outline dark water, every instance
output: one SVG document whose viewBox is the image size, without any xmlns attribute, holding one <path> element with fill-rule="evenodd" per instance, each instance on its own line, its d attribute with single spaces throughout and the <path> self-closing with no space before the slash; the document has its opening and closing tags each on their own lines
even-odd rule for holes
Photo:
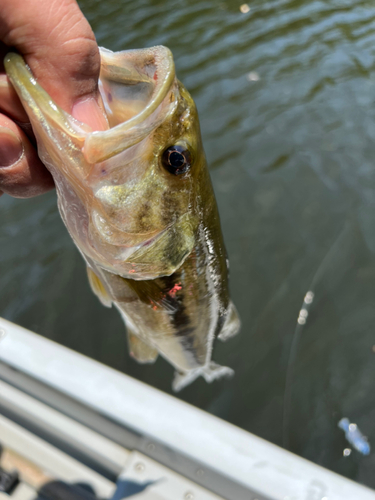
<svg viewBox="0 0 375 500">
<path fill-rule="evenodd" d="M 240 335 L 225 344 L 217 343 L 214 358 L 221 364 L 237 367 L 234 379 L 208 385 L 201 379 L 180 393 L 178 397 L 322 465 L 375 488 L 375 454 L 365 458 L 355 452 L 345 459 L 342 451 L 347 445 L 336 423 L 344 416 L 357 423 L 375 448 L 375 258 L 375 5 L 371 2 L 351 0 L 253 0 L 249 14 L 240 13 L 240 1 L 167 0 L 105 1 L 83 0 L 81 6 L 94 28 L 100 44 L 114 50 L 165 44 L 173 50 L 178 74 L 195 99 L 200 113 L 204 141 L 222 219 L 223 229 L 231 263 L 231 290 L 244 324 Z M 0 201 L 0 296 L 2 316 L 170 393 L 173 368 L 160 358 L 154 366 L 139 366 L 128 357 L 123 325 L 117 312 L 103 308 L 89 290 L 83 262 L 68 236 L 57 212 L 54 192 L 34 200 L 20 201 L 3 196 Z M 297 320 L 305 293 L 311 289 L 315 294 L 306 323 L 298 326 Z"/>
</svg>

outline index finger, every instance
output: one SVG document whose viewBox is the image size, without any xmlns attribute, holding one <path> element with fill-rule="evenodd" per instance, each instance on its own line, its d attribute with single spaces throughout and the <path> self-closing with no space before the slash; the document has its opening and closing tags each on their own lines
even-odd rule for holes
<svg viewBox="0 0 375 500">
<path fill-rule="evenodd" d="M 98 88 L 97 84 L 100 66 L 100 56 L 94 35 L 88 22 L 83 15 L 75 0 L 6 0 L 2 0 L 1 4 L 0 25 L 0 40 L 10 47 L 15 47 L 24 57 L 39 82 L 57 104 L 70 113 L 76 101 L 89 96 L 98 99 Z"/>
</svg>

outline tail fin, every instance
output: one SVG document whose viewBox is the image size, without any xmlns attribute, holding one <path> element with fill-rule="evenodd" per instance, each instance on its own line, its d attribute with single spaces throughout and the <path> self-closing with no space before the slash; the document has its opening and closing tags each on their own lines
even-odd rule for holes
<svg viewBox="0 0 375 500">
<path fill-rule="evenodd" d="M 191 370 L 185 373 L 181 373 L 175 372 L 174 381 L 173 379 L 172 388 L 176 393 L 191 383 L 197 378 L 201 375 L 206 381 L 206 382 L 210 383 L 217 379 L 224 377 L 230 377 L 234 375 L 234 370 L 228 367 L 221 366 L 211 361 L 207 366 L 202 367 Z"/>
</svg>

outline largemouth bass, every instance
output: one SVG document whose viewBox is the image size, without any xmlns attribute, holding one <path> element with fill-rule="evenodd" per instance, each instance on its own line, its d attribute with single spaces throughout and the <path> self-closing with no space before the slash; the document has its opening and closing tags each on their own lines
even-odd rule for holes
<svg viewBox="0 0 375 500">
<path fill-rule="evenodd" d="M 211 359 L 215 337 L 225 340 L 238 332 L 240 325 L 236 310 L 229 297 L 228 284 L 228 266 L 216 203 L 203 150 L 196 107 L 189 93 L 176 78 L 172 54 L 167 48 L 160 46 L 148 49 L 117 52 L 101 49 L 101 69 L 99 87 L 109 127 L 106 131 L 94 131 L 87 125 L 78 121 L 56 105 L 35 79 L 20 54 L 10 53 L 5 58 L 5 70 L 29 117 L 37 140 L 39 156 L 54 177 L 61 216 L 71 236 L 87 264 L 89 281 L 94 292 L 105 306 L 116 305 L 126 324 L 130 354 L 140 363 L 154 362 L 159 353 L 176 368 L 173 389 L 177 391 L 201 375 L 209 382 L 219 377 L 232 374 L 233 369 L 215 364 Z"/>
</svg>

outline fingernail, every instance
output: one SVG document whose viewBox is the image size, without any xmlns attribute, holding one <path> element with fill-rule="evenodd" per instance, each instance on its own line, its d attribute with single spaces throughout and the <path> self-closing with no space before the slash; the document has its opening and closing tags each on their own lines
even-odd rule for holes
<svg viewBox="0 0 375 500">
<path fill-rule="evenodd" d="M 8 167 L 18 162 L 21 158 L 23 154 L 23 144 L 17 136 L 13 131 L 6 127 L 0 127 L 0 168 Z"/>
<path fill-rule="evenodd" d="M 86 98 L 75 103 L 73 107 L 72 112 L 73 117 L 82 122 L 87 124 L 95 131 L 101 131 L 109 129 L 107 120 L 103 112 L 94 98 Z"/>
</svg>

